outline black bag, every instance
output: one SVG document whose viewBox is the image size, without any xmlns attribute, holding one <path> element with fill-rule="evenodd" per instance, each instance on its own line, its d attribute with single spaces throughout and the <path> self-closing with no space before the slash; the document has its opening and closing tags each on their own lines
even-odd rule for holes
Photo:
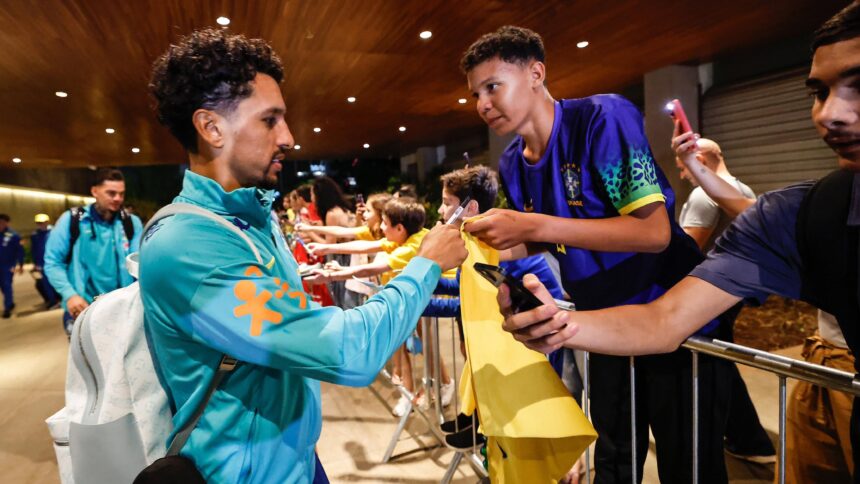
<svg viewBox="0 0 860 484">
<path fill-rule="evenodd" d="M 132 484 L 204 484 L 206 482 L 191 460 L 178 455 L 173 455 L 161 458 L 157 460 L 143 470 L 134 480 Z"/>
</svg>

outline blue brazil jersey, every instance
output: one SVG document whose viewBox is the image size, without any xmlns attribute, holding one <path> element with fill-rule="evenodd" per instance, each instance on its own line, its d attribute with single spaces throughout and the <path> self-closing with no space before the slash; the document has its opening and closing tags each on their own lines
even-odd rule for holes
<svg viewBox="0 0 860 484">
<path fill-rule="evenodd" d="M 674 221 L 674 194 L 665 176 L 655 164 L 643 127 L 641 115 L 633 104 L 619 95 L 598 95 L 580 99 L 562 100 L 556 103 L 553 127 L 545 154 L 536 164 L 529 164 L 522 155 L 526 143 L 518 135 L 507 148 L 500 159 L 500 172 L 509 204 L 518 211 L 541 213 L 565 218 L 598 219 L 624 215 L 653 202 L 664 202 L 671 225 L 671 241 L 667 249 L 658 254 L 623 252 L 604 252 L 554 245 L 546 248 L 559 260 L 563 285 L 579 309 L 597 309 L 632 303 L 645 303 L 656 299 L 693 269 L 703 258 L 695 244 Z"/>
</svg>

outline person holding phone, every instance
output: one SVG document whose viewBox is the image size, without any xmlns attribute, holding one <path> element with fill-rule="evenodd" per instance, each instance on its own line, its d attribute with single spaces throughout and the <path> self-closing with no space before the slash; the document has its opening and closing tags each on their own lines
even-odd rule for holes
<svg viewBox="0 0 860 484">
<path fill-rule="evenodd" d="M 577 99 L 555 100 L 546 87 L 547 73 L 541 36 L 528 29 L 508 26 L 480 38 L 465 52 L 461 63 L 479 115 L 497 135 L 517 134 L 500 159 L 499 170 L 511 210 L 490 209 L 481 220 L 467 223 L 464 229 L 497 249 L 520 252 L 548 250 L 559 262 L 563 287 L 579 309 L 597 309 L 655 300 L 703 259 L 700 251 L 668 214 L 674 213 L 674 195 L 665 176 L 656 165 L 644 133 L 642 117 L 634 105 L 619 95 L 600 95 Z M 689 483 L 692 473 L 691 377 L 690 352 L 680 351 L 669 354 L 637 358 L 637 476 L 641 476 L 647 452 L 649 427 L 656 439 L 659 478 L 664 483 Z M 593 353 L 591 371 L 592 420 L 598 432 L 595 467 L 598 482 L 630 482 L 633 472 L 631 457 L 629 359 Z M 699 482 L 727 482 L 722 443 L 729 381 L 725 363 L 707 358 L 700 362 L 700 386 L 704 391 L 700 440 Z M 704 333 L 712 331 L 716 321 Z"/>
<path fill-rule="evenodd" d="M 860 220 L 860 109 L 860 3 L 853 2 L 822 25 L 813 35 L 811 68 L 806 82 L 811 99 L 811 118 L 820 137 L 835 153 L 839 168 L 819 180 L 800 183 L 760 195 L 754 206 L 740 214 L 717 242 L 717 249 L 685 278 L 654 302 L 572 313 L 558 309 L 535 276 L 525 276 L 524 285 L 545 303 L 536 309 L 515 314 L 507 310 L 504 328 L 528 347 L 541 352 L 553 352 L 561 346 L 620 355 L 650 354 L 675 351 L 681 343 L 716 315 L 743 300 L 762 302 L 770 293 L 805 301 L 833 315 L 841 331 L 839 338 L 845 349 L 818 340 L 805 347 L 807 361 L 853 373 L 860 372 L 860 363 L 853 357 L 860 349 L 860 298 L 857 254 Z M 860 459 L 860 410 L 856 399 L 838 391 L 806 385 L 803 393 L 793 395 L 787 411 L 786 440 L 786 482 L 860 482 L 856 467 Z M 506 287 L 499 290 L 499 302 L 504 311 L 511 306 Z"/>
</svg>

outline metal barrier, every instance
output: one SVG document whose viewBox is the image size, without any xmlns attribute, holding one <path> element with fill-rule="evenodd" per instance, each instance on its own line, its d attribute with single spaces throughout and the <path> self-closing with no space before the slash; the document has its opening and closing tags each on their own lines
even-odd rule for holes
<svg viewBox="0 0 860 484">
<path fill-rule="evenodd" d="M 425 360 L 421 382 L 428 400 L 434 395 L 432 406 L 426 410 L 412 404 L 416 395 L 400 385 L 394 385 L 399 393 L 409 399 L 410 403 L 408 410 L 399 420 L 381 462 L 386 463 L 390 461 L 401 436 L 413 414 L 417 413 L 427 424 L 431 435 L 438 441 L 438 445 L 421 449 L 427 451 L 445 446 L 455 451 L 441 482 L 447 484 L 452 480 L 457 469 L 463 462 L 468 463 L 478 477 L 488 477 L 483 465 L 482 459 L 477 452 L 477 426 L 472 425 L 472 439 L 473 445 L 471 449 L 458 449 L 447 445 L 439 425 L 445 421 L 445 414 L 441 399 L 441 347 L 439 335 L 439 318 L 421 317 L 420 323 L 422 330 L 422 343 L 425 357 L 432 353 L 432 363 Z M 458 337 L 455 323 L 451 325 L 452 376 L 455 389 L 453 404 L 455 420 L 459 407 L 459 400 L 457 390 L 459 386 L 458 358 L 459 352 L 457 345 Z M 386 401 L 372 385 L 370 389 L 380 401 Z M 391 382 L 391 374 L 383 368 L 381 375 Z"/>
<path fill-rule="evenodd" d="M 850 373 L 719 340 L 695 336 L 686 340 L 681 346 L 692 352 L 692 460 L 692 483 L 698 484 L 699 456 L 699 353 L 760 369 L 777 375 L 779 379 L 779 430 L 777 482 L 783 484 L 785 480 L 786 402 L 787 379 L 792 378 L 854 395 L 860 397 L 860 380 Z M 437 318 L 421 318 L 422 336 L 425 356 L 432 353 L 432 363 L 425 361 L 421 382 L 428 397 L 435 396 L 433 407 L 426 409 L 412 407 L 399 421 L 382 461 L 384 463 L 389 461 L 404 429 L 414 411 L 427 422 L 431 434 L 440 444 L 423 450 L 431 450 L 447 444 L 439 426 L 446 418 L 441 401 L 441 353 L 439 333 L 439 322 Z M 473 447 L 469 449 L 458 449 L 448 446 L 455 452 L 441 482 L 447 484 L 451 481 L 457 469 L 465 460 L 479 477 L 488 477 L 477 451 L 476 426 L 472 426 Z M 629 363 L 631 416 L 630 414 L 632 483 L 638 482 L 636 415 L 636 371 L 635 358 L 630 356 Z M 582 408 L 586 416 L 590 418 L 590 355 L 585 351 L 582 370 L 583 388 Z M 452 376 L 455 388 L 459 388 L 457 364 L 459 352 L 457 346 L 458 336 L 454 323 L 451 329 Z M 585 450 L 585 468 L 586 482 L 591 483 L 591 447 Z M 397 386 L 398 391 L 412 401 L 415 395 L 401 386 Z M 453 406 L 455 417 L 460 407 L 456 391 Z M 392 376 L 384 369 L 382 373 L 389 381 Z M 380 399 L 384 401 L 377 391 L 371 387 Z"/>
<path fill-rule="evenodd" d="M 786 383 L 788 378 L 805 381 L 820 386 L 860 396 L 860 381 L 851 373 L 822 366 L 715 339 L 694 336 L 687 339 L 681 346 L 692 352 L 692 375 L 693 403 L 692 440 L 693 458 L 691 483 L 698 484 L 699 413 L 698 370 L 698 354 L 703 354 L 760 369 L 777 375 L 779 379 L 779 435 L 777 480 L 778 484 L 785 484 Z M 635 358 L 630 356 L 631 432 L 631 444 L 632 482 L 637 484 L 636 425 L 635 386 Z M 590 369 L 588 365 L 589 357 L 586 352 L 583 372 L 584 394 L 583 409 L 588 417 Z M 590 453 L 586 450 L 586 482 L 591 483 L 590 464 Z"/>
</svg>

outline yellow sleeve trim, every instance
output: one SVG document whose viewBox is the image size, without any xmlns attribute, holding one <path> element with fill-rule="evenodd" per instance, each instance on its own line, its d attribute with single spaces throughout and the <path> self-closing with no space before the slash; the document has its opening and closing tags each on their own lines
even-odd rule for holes
<svg viewBox="0 0 860 484">
<path fill-rule="evenodd" d="M 649 204 L 656 202 L 660 202 L 665 203 L 665 196 L 661 193 L 655 193 L 644 197 L 634 201 L 620 209 L 619 214 L 626 215 L 637 209 Z"/>
</svg>

